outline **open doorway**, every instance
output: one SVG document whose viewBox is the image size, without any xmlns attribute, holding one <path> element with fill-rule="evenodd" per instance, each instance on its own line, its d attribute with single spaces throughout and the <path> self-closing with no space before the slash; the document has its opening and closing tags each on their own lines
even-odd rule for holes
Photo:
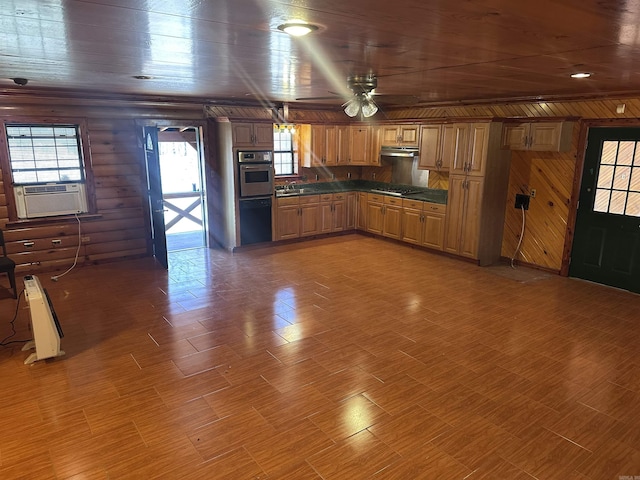
<svg viewBox="0 0 640 480">
<path fill-rule="evenodd" d="M 158 147 L 160 170 L 160 175 L 162 179 L 162 194 L 167 251 L 169 252 L 195 248 L 202 248 L 207 246 L 206 239 L 206 225 L 204 213 L 204 190 L 202 186 L 202 173 L 200 129 L 196 127 L 160 127 L 158 131 Z"/>
</svg>

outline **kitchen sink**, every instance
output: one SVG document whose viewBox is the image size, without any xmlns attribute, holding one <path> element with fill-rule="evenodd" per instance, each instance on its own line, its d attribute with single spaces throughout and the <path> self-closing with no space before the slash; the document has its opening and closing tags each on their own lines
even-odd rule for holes
<svg viewBox="0 0 640 480">
<path fill-rule="evenodd" d="M 296 189 L 289 189 L 285 190 L 281 189 L 276 191 L 276 196 L 280 197 L 281 196 L 285 196 L 298 195 L 303 193 L 308 189 L 302 188 L 298 188 Z"/>
</svg>

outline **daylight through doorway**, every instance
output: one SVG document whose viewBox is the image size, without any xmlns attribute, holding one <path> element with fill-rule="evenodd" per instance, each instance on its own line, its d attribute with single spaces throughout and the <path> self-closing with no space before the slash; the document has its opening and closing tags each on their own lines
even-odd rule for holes
<svg viewBox="0 0 640 480">
<path fill-rule="evenodd" d="M 202 186 L 200 137 L 198 128 L 192 127 L 176 127 L 168 128 L 160 128 L 158 135 L 158 145 L 162 186 L 162 194 L 164 207 L 165 227 L 168 252 L 194 248 L 206 247 L 206 231 L 203 212 L 204 194 Z"/>
</svg>

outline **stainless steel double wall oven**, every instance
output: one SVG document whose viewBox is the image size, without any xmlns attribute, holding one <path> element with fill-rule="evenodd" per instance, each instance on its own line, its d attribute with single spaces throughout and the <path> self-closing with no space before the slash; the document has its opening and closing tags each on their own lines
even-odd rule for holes
<svg viewBox="0 0 640 480">
<path fill-rule="evenodd" d="M 272 200 L 274 192 L 274 176 L 273 151 L 239 151 L 238 157 L 240 228 L 240 241 L 241 245 L 272 241 Z"/>
</svg>

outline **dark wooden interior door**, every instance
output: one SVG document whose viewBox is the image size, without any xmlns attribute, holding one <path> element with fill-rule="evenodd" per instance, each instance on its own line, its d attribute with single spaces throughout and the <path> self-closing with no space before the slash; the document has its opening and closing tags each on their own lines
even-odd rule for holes
<svg viewBox="0 0 640 480">
<path fill-rule="evenodd" d="M 592 128 L 589 132 L 576 223 L 569 275 L 576 277 L 640 293 L 640 269 L 639 265 L 640 245 L 640 128 Z"/>
<path fill-rule="evenodd" d="M 158 147 L 158 133 L 156 127 L 144 127 L 144 144 L 147 173 L 148 188 L 150 205 L 152 229 L 152 236 L 154 255 L 158 262 L 166 269 L 168 269 L 168 261 L 166 237 L 163 198 Z"/>
</svg>

